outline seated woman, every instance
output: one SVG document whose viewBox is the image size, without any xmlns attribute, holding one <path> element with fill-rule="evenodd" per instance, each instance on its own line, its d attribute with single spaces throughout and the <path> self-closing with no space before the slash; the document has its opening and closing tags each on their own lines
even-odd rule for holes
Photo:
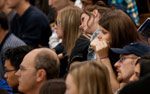
<svg viewBox="0 0 150 94">
<path fill-rule="evenodd" d="M 66 57 L 69 57 L 74 46 L 77 39 L 80 35 L 81 33 L 79 29 L 80 23 L 80 16 L 82 12 L 83 11 L 79 8 L 74 6 L 69 6 L 67 7 L 66 7 L 59 11 L 57 16 L 56 31 L 57 35 L 59 39 L 62 39 L 62 42 L 61 46 L 60 44 L 54 48 L 59 57 L 61 61 L 60 74 L 61 78 L 66 72 L 66 69 L 68 65 L 68 58 Z M 61 51 L 58 50 L 63 50 Z"/>
<path fill-rule="evenodd" d="M 91 41 L 91 46 L 95 51 L 95 52 L 97 55 L 97 59 L 100 59 L 107 67 L 109 69 L 111 82 L 113 91 L 116 92 L 117 89 L 120 88 L 120 84 L 117 80 L 116 77 L 114 69 L 113 71 L 114 65 L 119 59 L 119 55 L 116 54 L 111 51 L 110 48 L 121 48 L 133 42 L 139 42 L 146 43 L 142 37 L 137 31 L 137 29 L 135 25 L 132 21 L 129 16 L 126 15 L 123 11 L 119 10 L 113 10 L 108 12 L 107 12 L 104 14 L 102 16 L 99 22 L 99 23 L 101 26 L 101 32 L 95 40 L 94 39 L 92 43 Z"/>
<path fill-rule="evenodd" d="M 82 62 L 78 62 L 76 64 L 75 62 L 70 66 L 70 70 L 68 75 L 67 76 L 66 81 L 66 85 L 67 89 L 66 90 L 66 94 L 112 94 L 112 92 L 110 84 L 109 73 L 106 67 L 102 63 L 94 61 L 86 61 Z"/>
</svg>

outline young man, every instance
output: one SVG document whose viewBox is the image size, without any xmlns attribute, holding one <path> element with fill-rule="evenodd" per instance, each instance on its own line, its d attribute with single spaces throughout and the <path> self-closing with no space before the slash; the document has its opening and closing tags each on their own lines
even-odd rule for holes
<svg viewBox="0 0 150 94">
<path fill-rule="evenodd" d="M 43 83 L 48 80 L 51 79 L 57 78 L 59 74 L 59 61 L 58 57 L 55 52 L 47 48 L 38 48 L 40 49 L 35 49 L 29 52 L 24 58 L 20 66 L 20 68 L 16 73 L 17 77 L 18 75 L 19 85 L 18 90 L 23 93 L 26 94 L 39 94 L 39 91 Z"/>
<path fill-rule="evenodd" d="M 31 46 L 36 48 L 37 47 L 45 46 L 48 47 L 48 41 L 51 34 L 51 32 L 48 21 L 47 17 L 39 10 L 36 8 L 30 5 L 30 4 L 29 0 L 7 0 L 8 7 L 9 7 L 16 11 L 17 12 L 15 16 L 12 19 L 10 23 L 10 31 L 20 38 L 21 39 L 27 44 Z"/>
<path fill-rule="evenodd" d="M 18 93 L 18 89 L 16 88 L 18 88 L 18 84 L 19 84 L 17 76 L 15 74 L 17 70 L 18 70 L 21 63 L 24 57 L 28 52 L 32 50 L 32 48 L 28 46 L 18 46 L 20 47 L 12 48 L 7 49 L 3 56 L 4 64 L 5 72 L 4 76 L 7 81 L 8 84 L 11 88 L 12 86 L 13 92 L 14 93 L 16 93 L 14 94 Z"/>
<path fill-rule="evenodd" d="M 121 49 L 122 48 L 112 48 L 111 50 L 116 53 L 119 54 L 120 54 L 120 60 L 117 61 L 114 66 L 116 67 L 117 75 L 117 79 L 121 84 L 122 86 L 120 88 L 129 83 L 130 81 L 130 79 L 134 73 L 134 70 L 137 60 L 141 58 L 141 56 L 143 56 L 148 53 L 150 53 L 150 47 L 147 45 L 140 43 L 132 43 L 126 46 Z"/>
</svg>

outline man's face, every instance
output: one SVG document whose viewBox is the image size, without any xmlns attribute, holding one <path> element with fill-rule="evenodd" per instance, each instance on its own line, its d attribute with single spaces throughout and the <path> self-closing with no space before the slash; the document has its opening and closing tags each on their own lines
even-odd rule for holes
<svg viewBox="0 0 150 94">
<path fill-rule="evenodd" d="M 19 84 L 18 89 L 20 91 L 26 94 L 27 93 L 31 92 L 36 89 L 34 88 L 37 87 L 36 80 L 37 80 L 36 77 L 36 72 L 37 72 L 34 66 L 35 66 L 34 63 L 35 54 L 33 53 L 28 53 L 24 58 L 20 66 L 20 68 L 16 73 L 16 74 L 18 77 Z"/>
<path fill-rule="evenodd" d="M 15 9 L 20 5 L 22 0 L 7 0 L 6 2 L 9 8 Z"/>
<path fill-rule="evenodd" d="M 5 60 L 4 66 L 5 68 L 5 72 L 4 77 L 6 78 L 7 82 L 9 85 L 10 86 L 13 88 L 17 87 L 18 85 L 18 77 L 15 75 L 16 71 L 14 67 L 13 65 L 12 67 L 10 60 Z"/>
<path fill-rule="evenodd" d="M 121 55 L 120 60 L 117 61 L 114 66 L 116 67 L 117 74 L 117 78 L 119 82 L 123 82 L 128 83 L 131 76 L 133 75 L 136 61 L 138 60 L 138 57 L 132 54 L 128 55 Z"/>
</svg>

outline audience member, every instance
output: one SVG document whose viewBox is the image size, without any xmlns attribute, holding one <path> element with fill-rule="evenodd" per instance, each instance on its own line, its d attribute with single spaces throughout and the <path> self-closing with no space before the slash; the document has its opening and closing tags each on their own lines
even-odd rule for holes
<svg viewBox="0 0 150 94">
<path fill-rule="evenodd" d="M 55 15 L 54 19 L 55 17 L 54 21 L 56 22 L 56 18 L 59 11 L 60 11 L 66 7 L 73 5 L 71 1 L 69 0 L 49 0 L 49 6 L 55 9 L 54 14 Z M 51 25 L 52 31 L 53 29 L 52 35 L 49 39 L 49 44 L 51 48 L 55 48 L 58 44 L 62 42 L 62 40 L 58 38 L 58 36 L 56 32 L 57 25 L 55 24 L 57 23 L 52 23 Z M 51 18 L 51 13 L 50 15 L 47 16 Z"/>
<path fill-rule="evenodd" d="M 51 79 L 57 78 L 59 74 L 59 61 L 58 57 L 55 52 L 50 49 L 46 48 L 39 48 L 31 51 L 26 55 L 25 56 L 20 66 L 19 70 L 15 73 L 18 77 L 19 84 L 18 89 L 21 92 L 25 94 L 39 94 L 39 91 L 44 82 Z"/>
<path fill-rule="evenodd" d="M 17 76 L 15 74 L 17 70 L 18 70 L 21 63 L 24 57 L 31 49 L 31 47 L 27 46 L 18 46 L 20 47 L 12 48 L 7 49 L 3 56 L 3 57 L 5 72 L 4 76 L 7 81 L 8 84 L 11 88 L 12 86 L 13 92 L 13 93 L 17 93 L 18 91 L 18 84 L 19 84 Z"/>
<path fill-rule="evenodd" d="M 67 90 L 66 88 L 66 94 L 112 94 L 111 86 L 110 84 L 109 73 L 106 67 L 102 63 L 95 61 L 86 61 L 84 62 L 78 62 L 78 64 L 74 63 L 73 62 L 73 66 L 71 66 L 69 73 L 67 76 L 66 81 Z"/>
<path fill-rule="evenodd" d="M 134 73 L 135 66 L 138 60 L 143 56 L 148 53 L 150 53 L 150 47 L 148 45 L 136 42 L 137 43 L 132 43 L 122 48 L 111 48 L 112 51 L 118 54 L 120 54 L 120 59 L 116 62 L 114 66 L 116 67 L 117 75 L 117 79 L 120 83 L 120 88 L 118 89 L 120 89 L 130 82 L 130 80 L 132 76 Z"/>
<path fill-rule="evenodd" d="M 29 0 L 22 0 L 17 1 L 7 0 L 8 6 L 10 8 L 11 8 L 17 12 L 13 18 L 12 19 L 10 23 L 10 31 L 20 38 L 21 39 L 28 45 L 34 47 L 42 47 L 40 46 L 48 47 L 48 41 L 51 34 L 51 32 L 48 21 L 47 17 L 39 10 L 31 5 L 30 6 Z"/>
<path fill-rule="evenodd" d="M 81 9 L 75 6 L 69 6 L 63 9 L 58 12 L 57 21 L 56 32 L 59 38 L 62 39 L 62 45 L 64 48 L 62 52 L 57 54 L 59 55 L 59 57 L 61 60 L 62 61 L 61 64 L 63 67 L 63 69 L 61 66 L 61 71 L 59 71 L 63 74 L 67 73 L 66 72 L 66 68 L 68 65 L 68 58 L 66 57 L 69 57 L 71 53 L 77 39 L 80 35 L 81 33 L 79 28 L 80 24 L 80 17 L 82 12 Z M 58 46 L 60 46 L 59 44 L 57 47 L 56 45 L 55 51 L 58 52 L 57 50 Z M 60 50 L 59 48 L 58 50 Z"/>
<path fill-rule="evenodd" d="M 86 7 L 86 8 L 82 15 L 81 16 L 81 23 L 80 27 L 83 31 L 83 32 L 87 34 L 91 34 L 91 36 L 90 41 L 91 41 L 96 38 L 99 33 L 101 32 L 99 23 L 98 23 L 104 13 L 110 11 L 110 9 L 106 7 L 102 7 L 98 5 L 92 5 L 94 6 L 90 6 Z M 89 47 L 88 50 L 87 58 L 88 60 L 95 59 L 94 52 L 90 47 L 88 44 Z"/>
<path fill-rule="evenodd" d="M 44 83 L 41 88 L 40 91 L 40 93 L 38 94 L 65 94 L 66 87 L 65 82 L 63 79 L 52 79 L 54 80 L 50 80 Z"/>
</svg>

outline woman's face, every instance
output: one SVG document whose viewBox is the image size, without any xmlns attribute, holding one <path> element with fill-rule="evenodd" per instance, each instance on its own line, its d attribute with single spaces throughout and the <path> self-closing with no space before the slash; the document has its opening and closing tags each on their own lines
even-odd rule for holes
<svg viewBox="0 0 150 94">
<path fill-rule="evenodd" d="M 66 80 L 66 88 L 67 86 L 65 94 L 78 94 L 78 92 L 77 87 L 74 81 L 72 76 L 69 74 L 68 73 Z"/>
<path fill-rule="evenodd" d="M 57 35 L 59 39 L 62 39 L 63 37 L 63 29 L 61 25 L 61 21 L 60 17 L 57 17 L 56 25 L 56 29 L 55 27 Z"/>
<path fill-rule="evenodd" d="M 91 17 L 85 13 L 84 12 L 81 16 L 81 21 L 80 30 L 81 28 L 83 32 L 86 33 L 93 33 L 95 31 L 94 28 L 95 23 L 94 20 L 94 16 L 91 15 Z"/>
<path fill-rule="evenodd" d="M 104 28 L 100 26 L 100 32 L 98 36 L 98 39 L 103 40 L 104 40 L 108 43 L 109 43 L 110 46 L 112 40 L 110 39 L 112 39 L 111 36 L 110 32 L 105 29 Z"/>
</svg>

